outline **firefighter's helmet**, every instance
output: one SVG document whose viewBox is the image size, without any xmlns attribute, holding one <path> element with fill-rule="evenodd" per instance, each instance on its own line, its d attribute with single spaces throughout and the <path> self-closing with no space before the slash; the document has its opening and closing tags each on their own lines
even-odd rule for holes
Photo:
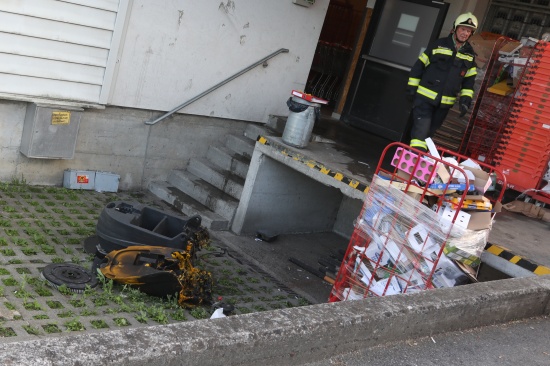
<svg viewBox="0 0 550 366">
<path fill-rule="evenodd" d="M 453 31 L 454 29 L 455 31 L 458 26 L 465 26 L 471 28 L 472 28 L 472 35 L 477 29 L 478 25 L 478 21 L 476 17 L 470 12 L 459 15 L 456 19 L 453 26 Z"/>
</svg>

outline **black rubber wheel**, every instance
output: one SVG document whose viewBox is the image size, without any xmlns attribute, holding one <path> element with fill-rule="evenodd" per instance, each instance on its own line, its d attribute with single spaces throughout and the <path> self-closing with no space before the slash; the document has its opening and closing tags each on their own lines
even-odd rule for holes
<svg viewBox="0 0 550 366">
<path fill-rule="evenodd" d="M 97 286 L 98 282 L 97 278 L 91 274 L 91 272 L 79 266 L 72 263 L 54 263 L 46 266 L 43 270 L 41 276 L 53 286 L 57 288 L 64 285 L 72 292 L 79 293 L 83 292 L 86 288 L 87 285 L 93 288 Z"/>
</svg>

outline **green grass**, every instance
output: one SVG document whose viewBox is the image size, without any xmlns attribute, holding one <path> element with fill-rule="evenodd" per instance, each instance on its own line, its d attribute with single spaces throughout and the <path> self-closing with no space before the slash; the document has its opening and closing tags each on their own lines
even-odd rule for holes
<svg viewBox="0 0 550 366">
<path fill-rule="evenodd" d="M 97 219 L 107 203 L 120 199 L 120 195 L 99 194 L 95 192 L 70 190 L 58 187 L 40 187 L 28 186 L 19 182 L 17 186 L 0 182 L 0 206 L 4 213 L 0 220 L 0 296 L 9 298 L 4 303 L 5 308 L 14 312 L 15 318 L 0 322 L 4 333 L 21 332 L 36 336 L 85 330 L 86 327 L 98 330 L 117 327 L 129 327 L 141 324 L 163 324 L 209 318 L 212 310 L 208 303 L 201 306 L 180 306 L 176 295 L 163 299 L 150 296 L 130 286 L 117 284 L 100 276 L 100 284 L 95 288 L 88 288 L 82 293 L 75 294 L 66 286 L 51 287 L 39 274 L 47 264 L 72 262 L 89 269 L 95 255 L 83 252 L 84 239 L 95 234 Z M 223 297 L 224 301 L 236 306 L 235 314 L 297 306 L 299 300 L 277 292 L 278 297 L 270 295 L 277 285 L 269 285 L 270 279 L 264 278 L 252 269 L 227 255 L 215 259 L 211 254 L 225 253 L 219 246 L 206 247 L 202 254 L 210 254 L 194 264 L 198 267 L 212 272 L 215 284 L 213 298 Z M 47 320 L 47 324 L 34 325 L 31 320 Z M 147 196 L 141 193 L 131 198 L 132 202 Z M 21 322 L 16 327 L 9 326 L 12 321 Z M 99 315 L 110 320 L 93 319 Z M 78 317 L 86 317 L 85 323 Z"/>
</svg>

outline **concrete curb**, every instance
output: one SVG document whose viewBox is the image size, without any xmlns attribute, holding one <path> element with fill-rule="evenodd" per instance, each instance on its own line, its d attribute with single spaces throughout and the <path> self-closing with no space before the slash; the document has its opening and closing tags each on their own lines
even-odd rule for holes
<svg viewBox="0 0 550 366">
<path fill-rule="evenodd" d="M 289 365 L 318 361 L 331 356 L 395 341 L 544 315 L 550 314 L 550 276 L 520 278 L 474 284 L 455 288 L 427 291 L 415 294 L 324 304 L 215 319 L 89 334 L 0 344 L 0 365 L 148 365 L 152 364 L 177 365 Z"/>
</svg>

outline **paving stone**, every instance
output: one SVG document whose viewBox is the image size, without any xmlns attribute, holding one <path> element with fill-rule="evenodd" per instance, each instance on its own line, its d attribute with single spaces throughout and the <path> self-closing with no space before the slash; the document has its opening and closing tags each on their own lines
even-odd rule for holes
<svg viewBox="0 0 550 366">
<path fill-rule="evenodd" d="M 90 270 L 94 256 L 83 249 L 86 241 L 93 240 L 98 217 L 107 203 L 114 201 L 133 201 L 174 213 L 168 205 L 149 193 L 137 192 L 103 193 L 92 191 L 1 183 L 0 188 L 0 317 L 0 341 L 15 341 L 39 338 L 51 335 L 55 336 L 116 329 L 182 322 L 210 317 L 214 309 L 210 304 L 187 309 L 179 306 L 175 296 L 168 299 L 147 296 L 137 290 L 103 281 L 95 289 L 88 289 L 79 294 L 50 286 L 41 276 L 42 269 L 51 263 L 73 263 Z M 220 241 L 213 239 L 210 246 L 199 251 L 195 266 L 211 272 L 214 280 L 213 301 L 220 300 L 235 305 L 234 315 L 309 304 L 308 302 L 237 253 L 229 249 Z"/>
</svg>

